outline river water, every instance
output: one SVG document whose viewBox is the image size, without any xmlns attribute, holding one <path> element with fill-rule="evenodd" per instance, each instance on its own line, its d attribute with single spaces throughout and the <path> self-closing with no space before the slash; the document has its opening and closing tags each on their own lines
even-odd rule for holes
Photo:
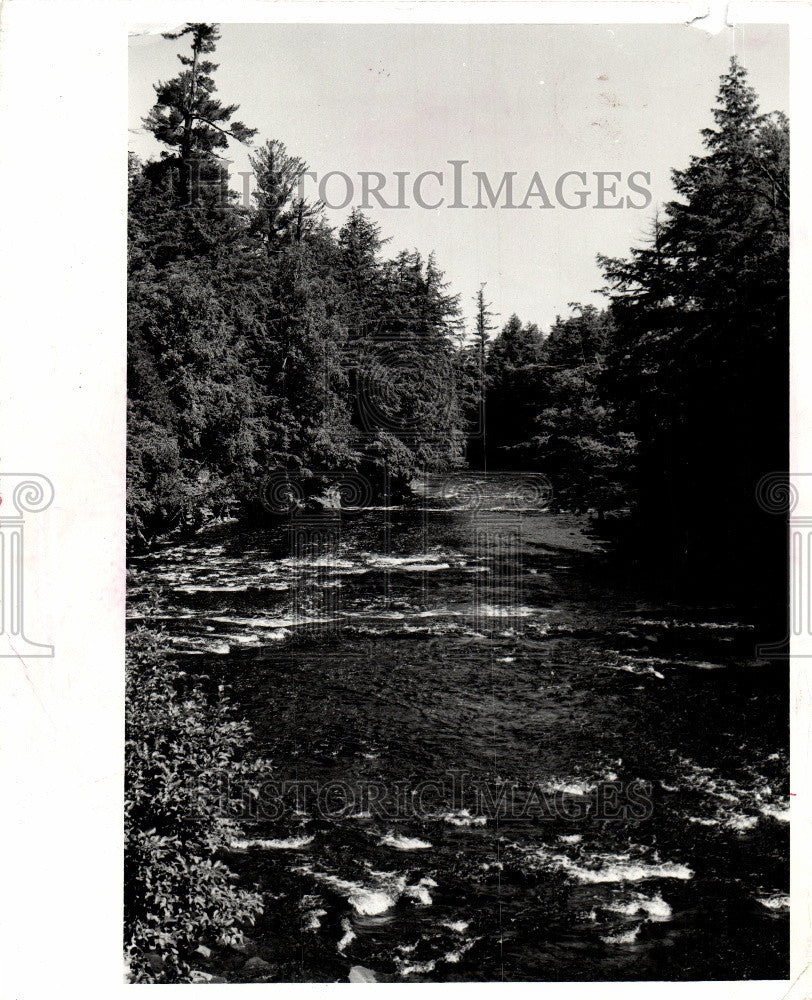
<svg viewBox="0 0 812 1000">
<path fill-rule="evenodd" d="M 130 618 L 162 628 L 183 666 L 225 684 L 254 733 L 253 753 L 270 761 L 251 786 L 228 790 L 245 814 L 227 860 L 245 884 L 257 884 L 266 896 L 266 913 L 250 933 L 278 977 L 303 981 L 346 981 L 353 965 L 383 981 L 494 981 L 784 978 L 788 971 L 788 706 L 786 666 L 757 658 L 758 627 L 741 608 L 686 605 L 651 596 L 652 588 L 610 561 L 576 518 L 551 514 L 508 480 L 470 476 L 425 484 L 415 505 L 295 516 L 259 531 L 225 523 L 131 563 Z M 222 952 L 209 968 L 231 980 L 262 978 L 240 970 L 245 958 Z"/>
</svg>

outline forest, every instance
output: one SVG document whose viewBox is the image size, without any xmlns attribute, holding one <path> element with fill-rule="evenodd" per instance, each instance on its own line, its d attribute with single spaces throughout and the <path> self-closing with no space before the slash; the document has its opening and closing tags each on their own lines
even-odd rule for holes
<svg viewBox="0 0 812 1000">
<path fill-rule="evenodd" d="M 274 139 L 262 143 L 215 94 L 217 26 L 193 23 L 179 35 L 191 43 L 177 78 L 156 85 L 156 104 L 143 123 L 165 149 L 156 161 L 129 163 L 128 464 L 128 538 L 132 548 L 145 548 L 172 531 L 192 531 L 223 512 L 261 518 L 267 476 L 291 475 L 316 497 L 334 472 L 356 470 L 375 486 L 404 495 L 415 476 L 463 467 L 540 471 L 549 476 L 558 508 L 619 517 L 623 538 L 644 553 L 657 540 L 657 560 L 676 580 L 704 577 L 709 567 L 723 567 L 728 580 L 765 572 L 777 536 L 774 524 L 754 501 L 760 477 L 787 468 L 788 344 L 788 121 L 782 113 L 762 114 L 744 68 L 734 59 L 721 81 L 712 127 L 701 133 L 703 151 L 672 173 L 678 197 L 653 215 L 647 241 L 621 260 L 599 256 L 607 302 L 604 309 L 576 304 L 547 331 L 512 314 L 500 331 L 494 326 L 484 283 L 477 297 L 474 328 L 465 330 L 460 303 L 431 252 L 387 252 L 388 238 L 357 208 L 335 232 L 321 205 L 297 197 L 306 164 Z M 256 190 L 248 210 L 230 189 L 219 155 L 231 141 L 251 144 Z"/>
</svg>

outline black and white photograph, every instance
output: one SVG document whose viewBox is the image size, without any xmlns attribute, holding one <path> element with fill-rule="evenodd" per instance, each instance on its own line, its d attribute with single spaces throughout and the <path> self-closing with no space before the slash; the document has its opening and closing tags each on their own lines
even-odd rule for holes
<svg viewBox="0 0 812 1000">
<path fill-rule="evenodd" d="M 0 996 L 9 1000 L 110 999 L 153 985 L 309 997 L 338 985 L 545 992 L 545 1000 L 696 997 L 700 1000 L 806 1000 L 812 996 L 812 434 L 812 241 L 812 6 L 785 0 L 125 0 L 0 0 L 0 803 Z"/>
<path fill-rule="evenodd" d="M 127 274 L 127 580 L 124 904 L 124 969 L 128 983 L 408 983 L 780 980 L 789 978 L 789 518 L 799 499 L 789 475 L 789 34 L 785 24 L 744 24 L 711 35 L 682 24 L 274 24 L 170 22 L 130 30 Z"/>
</svg>

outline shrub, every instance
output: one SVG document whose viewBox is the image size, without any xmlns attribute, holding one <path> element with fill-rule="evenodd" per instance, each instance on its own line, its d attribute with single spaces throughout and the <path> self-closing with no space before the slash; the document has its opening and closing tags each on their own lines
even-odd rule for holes
<svg viewBox="0 0 812 1000">
<path fill-rule="evenodd" d="M 221 686 L 215 696 L 206 693 L 200 678 L 193 678 L 173 665 L 160 649 L 161 636 L 142 629 L 131 634 L 128 644 L 126 689 L 125 800 L 125 945 L 129 979 L 135 982 L 188 982 L 190 956 L 200 944 L 239 944 L 243 926 L 252 923 L 262 907 L 260 895 L 236 885 L 235 876 L 217 855 L 239 831 L 223 814 L 218 802 L 218 788 L 224 776 L 241 773 L 241 756 L 250 736 L 247 724 L 234 720 Z"/>
</svg>

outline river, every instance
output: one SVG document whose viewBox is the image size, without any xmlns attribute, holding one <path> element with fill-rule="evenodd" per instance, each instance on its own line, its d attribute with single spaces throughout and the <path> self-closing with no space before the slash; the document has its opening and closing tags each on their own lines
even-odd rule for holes
<svg viewBox="0 0 812 1000">
<path fill-rule="evenodd" d="M 355 965 L 382 981 L 509 981 L 784 978 L 788 972 L 788 702 L 786 665 L 757 658 L 758 626 L 741 608 L 680 603 L 652 596 L 652 587 L 612 563 L 577 518 L 550 513 L 505 479 L 470 476 L 425 484 L 415 505 L 310 514 L 258 530 L 226 523 L 131 562 L 129 617 L 164 629 L 179 661 L 225 685 L 254 732 L 254 753 L 270 761 L 267 787 L 239 789 L 240 800 L 257 803 L 234 838 L 228 862 L 246 884 L 258 884 L 268 899 L 266 913 L 251 933 L 256 947 L 286 980 L 344 982 Z M 224 953 L 211 968 L 231 980 L 253 978 Z"/>
</svg>

